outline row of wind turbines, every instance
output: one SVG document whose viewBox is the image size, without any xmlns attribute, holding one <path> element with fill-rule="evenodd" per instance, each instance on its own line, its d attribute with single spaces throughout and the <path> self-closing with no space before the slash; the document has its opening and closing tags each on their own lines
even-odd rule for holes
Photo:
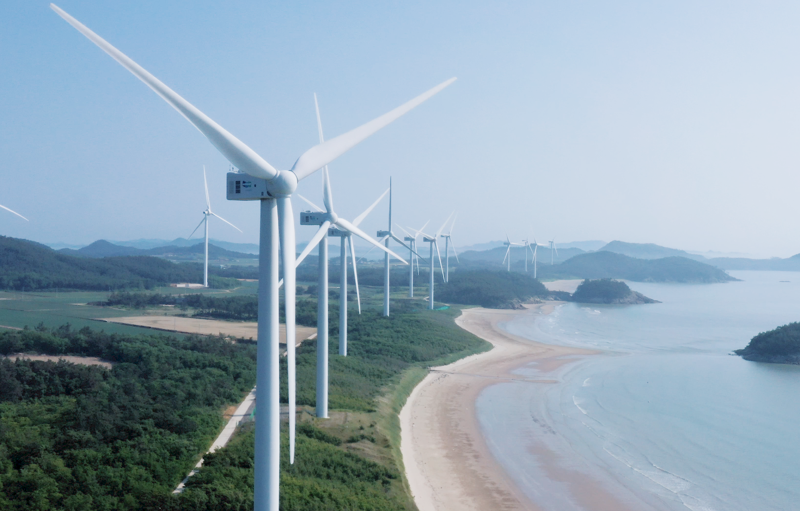
<svg viewBox="0 0 800 511">
<path fill-rule="evenodd" d="M 349 222 L 335 213 L 327 165 L 361 142 L 455 82 L 455 77 L 446 81 L 372 121 L 325 142 L 319 122 L 320 143 L 301 154 L 291 169 L 278 170 L 252 149 L 127 56 L 56 5 L 50 4 L 52 10 L 151 89 L 193 125 L 239 172 L 227 173 L 227 199 L 232 200 L 256 200 L 260 202 L 260 233 L 258 311 L 257 388 L 254 491 L 254 510 L 279 510 L 280 438 L 279 374 L 279 289 L 283 284 L 287 347 L 286 355 L 289 410 L 289 461 L 293 464 L 295 443 L 295 323 L 296 265 L 315 247 L 311 242 L 298 257 L 296 251 L 293 209 L 291 199 L 299 182 L 322 169 L 324 209 L 318 208 L 313 224 L 319 223 L 319 229 L 314 236 L 320 252 L 320 284 L 327 286 L 327 236 L 334 235 L 342 238 L 342 261 L 346 260 L 345 237 L 354 259 L 352 236 L 356 235 L 375 245 L 381 245 L 358 228 L 357 221 Z M 319 355 L 318 378 L 327 381 L 327 295 L 321 298 L 318 317 Z M 434 247 L 439 255 L 438 240 L 441 230 L 434 236 L 416 230 L 430 246 L 432 271 Z M 380 248 L 390 256 L 409 264 L 388 248 L 390 238 L 400 241 L 391 235 Z M 209 216 L 213 216 L 208 199 L 203 222 L 207 232 Z M 388 313 L 388 292 L 384 312 Z M 344 285 L 340 296 L 347 297 Z M 282 262 L 282 280 L 278 262 Z M 431 307 L 434 289 L 431 284 Z M 343 271 L 343 284 L 347 280 Z"/>
<path fill-rule="evenodd" d="M 518 243 L 516 242 L 511 242 L 510 238 L 506 235 L 506 242 L 503 243 L 507 248 L 503 261 L 503 263 L 507 263 L 507 271 L 511 272 L 511 251 L 512 247 L 523 247 L 525 252 L 525 272 L 528 272 L 528 255 L 530 254 L 533 270 L 534 278 L 537 278 L 537 265 L 538 261 L 537 254 L 537 250 L 538 246 L 545 246 L 537 243 L 535 239 L 532 243 L 527 238 Z M 557 248 L 555 244 L 555 238 L 554 238 L 548 242 L 550 250 L 551 260 L 550 264 L 554 265 L 554 254 L 558 256 Z"/>
</svg>

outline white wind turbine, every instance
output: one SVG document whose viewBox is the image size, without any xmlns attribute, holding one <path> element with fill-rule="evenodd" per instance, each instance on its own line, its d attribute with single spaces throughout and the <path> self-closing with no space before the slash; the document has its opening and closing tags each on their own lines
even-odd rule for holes
<svg viewBox="0 0 800 511">
<path fill-rule="evenodd" d="M 404 243 L 399 237 L 394 234 L 392 227 L 392 182 L 390 177 L 389 198 L 388 231 L 378 231 L 376 235 L 380 238 L 379 242 L 384 242 L 387 249 L 391 238 L 406 248 L 412 253 L 416 253 L 414 249 Z M 390 307 L 389 303 L 390 297 L 390 261 L 388 251 L 384 258 L 384 299 L 383 316 L 389 317 L 390 313 Z"/>
<path fill-rule="evenodd" d="M 414 264 L 416 260 L 417 274 L 419 274 L 419 261 L 420 257 L 417 255 L 416 248 L 416 240 L 419 235 L 419 232 L 425 229 L 429 222 L 427 221 L 414 236 L 401 226 L 398 224 L 395 225 L 402 230 L 405 235 L 404 240 L 409 243 L 409 248 L 411 264 L 409 279 L 409 297 L 413 299 L 414 283 L 413 285 L 414 277 Z"/>
<path fill-rule="evenodd" d="M 433 252 L 435 247 L 444 281 L 444 270 L 438 245 L 438 239 L 441 234 L 441 232 L 449 221 L 450 216 L 446 221 L 434 235 L 429 235 L 419 230 L 413 230 L 423 236 L 423 241 L 430 243 L 430 268 L 429 309 L 434 310 L 434 261 Z"/>
<path fill-rule="evenodd" d="M 203 212 L 204 217 L 192 233 L 189 235 L 189 240 L 200 227 L 200 226 L 205 224 L 204 230 L 205 232 L 205 249 L 204 272 L 204 279 L 203 283 L 204 287 L 208 287 L 208 265 L 209 259 L 208 254 L 209 232 L 208 221 L 210 216 L 214 216 L 241 232 L 243 232 L 237 227 L 217 214 L 211 211 L 209 193 L 207 183 L 205 166 L 203 166 L 204 183 L 205 187 L 205 193 L 207 208 Z"/>
<path fill-rule="evenodd" d="M 557 254 L 557 248 L 555 244 L 555 236 L 553 239 L 549 241 L 550 252 L 551 256 L 551 265 L 555 264 L 554 263 L 554 252 L 556 256 Z"/>
<path fill-rule="evenodd" d="M 357 227 L 383 198 L 389 190 L 385 192 L 363 213 L 351 223 L 339 217 L 334 211 L 332 193 L 327 165 L 322 169 L 323 179 L 323 198 L 325 209 L 320 208 L 301 195 L 297 195 L 314 208 L 317 213 L 305 212 L 300 213 L 301 225 L 317 225 L 321 226 L 297 258 L 296 267 L 305 259 L 315 246 L 319 245 L 318 313 L 317 324 L 317 362 L 316 385 L 316 413 L 319 418 L 328 418 L 328 332 L 329 328 L 328 307 L 328 242 L 329 228 L 346 235 L 342 236 L 341 246 L 345 247 L 346 239 L 351 245 L 359 313 L 361 312 L 354 252 L 352 242 L 352 234 L 363 238 L 372 244 L 392 255 L 396 255 L 361 231 Z M 344 304 L 344 320 L 340 319 L 340 329 L 343 325 L 345 333 L 347 328 L 346 312 L 347 292 L 346 280 L 340 292 L 340 303 Z M 321 120 L 315 94 L 315 103 L 320 141 L 324 142 Z M 343 347 L 340 335 L 340 355 L 346 355 L 346 334 Z M 346 279 L 346 253 L 342 258 L 343 273 Z"/>
<path fill-rule="evenodd" d="M 457 219 L 457 214 L 454 218 L 447 234 L 440 234 L 441 237 L 445 238 L 445 251 L 446 255 L 445 260 L 445 266 L 444 281 L 449 283 L 449 250 L 451 242 L 451 236 L 455 223 Z M 457 261 L 458 261 L 457 253 L 455 248 L 453 244 L 452 248 L 456 257 Z M 451 213 L 451 218 L 453 215 Z"/>
<path fill-rule="evenodd" d="M 523 246 L 523 244 L 510 242 L 510 240 L 507 235 L 507 242 L 503 242 L 507 247 L 504 258 L 503 263 L 507 262 L 507 271 L 511 272 L 510 271 L 510 267 L 511 263 L 510 260 L 511 258 L 510 253 L 512 246 Z"/>
<path fill-rule="evenodd" d="M 233 200 L 260 200 L 260 246 L 259 259 L 257 384 L 263 404 L 257 407 L 256 421 L 254 493 L 254 511 L 279 511 L 280 433 L 279 380 L 279 248 L 282 256 L 285 286 L 285 308 L 288 363 L 290 462 L 294 460 L 295 390 L 295 263 L 296 251 L 293 213 L 290 198 L 300 181 L 334 160 L 376 132 L 434 95 L 453 82 L 452 78 L 393 110 L 351 131 L 313 147 L 301 155 L 290 170 L 279 171 L 241 141 L 121 52 L 52 3 L 50 8 L 144 83 L 194 125 L 229 162 L 244 173 L 228 173 L 228 199 Z"/>
<path fill-rule="evenodd" d="M 9 208 L 2 205 L 0 205 L 0 209 L 1 208 L 27 221 L 28 221 L 28 219 L 20 214 L 14 211 Z"/>
<path fill-rule="evenodd" d="M 538 244 L 534 237 L 534 241 L 532 244 L 528 243 L 528 247 L 532 253 L 532 259 L 534 270 L 534 278 L 537 278 L 537 252 Z M 527 270 L 527 252 L 526 254 L 526 272 Z"/>
</svg>

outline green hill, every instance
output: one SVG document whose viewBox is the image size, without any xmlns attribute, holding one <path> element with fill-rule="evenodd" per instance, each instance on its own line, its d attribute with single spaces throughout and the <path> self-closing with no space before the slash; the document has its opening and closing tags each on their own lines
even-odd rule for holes
<svg viewBox="0 0 800 511">
<path fill-rule="evenodd" d="M 87 246 L 77 250 L 66 248 L 58 251 L 64 254 L 81 257 L 100 258 L 122 256 L 156 256 L 170 258 L 183 258 L 203 255 L 205 250 L 203 241 L 186 246 L 169 245 L 146 249 L 118 245 L 104 240 L 98 240 Z M 219 247 L 213 244 L 209 244 L 209 257 L 215 259 L 225 258 L 232 259 L 258 259 L 258 254 L 236 252 Z"/>
<path fill-rule="evenodd" d="M 535 297 L 545 297 L 552 294 L 537 280 L 521 272 L 485 271 L 460 271 L 451 274 L 449 283 L 437 284 L 435 291 L 435 300 L 447 303 L 454 303 L 470 305 L 478 305 L 489 308 L 519 308 L 521 303 L 526 302 Z"/>
<path fill-rule="evenodd" d="M 27 290 L 66 289 L 99 290 L 139 288 L 151 288 L 175 282 L 201 282 L 203 270 L 197 265 L 176 264 L 160 258 L 144 256 L 112 257 L 93 259 L 65 255 L 40 244 L 20 239 L 0 236 L 0 289 Z M 226 287 L 231 282 L 215 277 L 209 283 L 216 287 Z"/>
<path fill-rule="evenodd" d="M 606 278 L 645 282 L 706 283 L 728 282 L 737 280 L 720 269 L 707 264 L 680 257 L 670 257 L 659 259 L 639 259 L 607 251 L 599 251 L 578 255 L 558 265 L 539 265 L 539 277 L 558 279 L 563 278 L 602 279 Z"/>
<path fill-rule="evenodd" d="M 800 323 L 796 322 L 782 326 L 770 331 L 761 333 L 753 337 L 746 348 L 733 352 L 747 360 L 773 363 L 800 364 Z"/>
<path fill-rule="evenodd" d="M 571 297 L 571 301 L 581 303 L 610 304 L 634 304 L 657 303 L 658 302 L 630 289 L 625 282 L 609 279 L 587 280 L 581 283 Z"/>
</svg>

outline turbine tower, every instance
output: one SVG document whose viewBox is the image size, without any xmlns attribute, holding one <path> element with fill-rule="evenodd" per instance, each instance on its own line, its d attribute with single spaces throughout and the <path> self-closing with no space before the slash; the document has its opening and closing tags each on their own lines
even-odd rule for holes
<svg viewBox="0 0 800 511">
<path fill-rule="evenodd" d="M 384 243 L 388 250 L 390 238 L 394 240 L 413 253 L 414 251 L 411 247 L 407 245 L 398 237 L 394 233 L 392 229 L 392 182 L 390 177 L 389 196 L 388 231 L 378 231 L 377 235 L 380 239 L 379 241 Z M 384 297 L 383 316 L 388 317 L 390 314 L 390 307 L 389 303 L 390 297 L 390 262 L 388 251 L 384 256 Z"/>
<path fill-rule="evenodd" d="M 1 208 L 27 221 L 28 221 L 28 219 L 20 214 L 14 211 L 9 208 L 2 205 L 0 205 L 0 209 Z"/>
<path fill-rule="evenodd" d="M 204 287 L 208 288 L 208 265 L 209 259 L 208 254 L 209 232 L 208 221 L 210 216 L 214 216 L 238 230 L 242 232 L 240 229 L 228 221 L 211 211 L 209 194 L 208 191 L 205 166 L 203 166 L 204 183 L 205 187 L 205 193 L 207 208 L 203 212 L 204 217 L 192 233 L 190 234 L 189 239 L 190 239 L 201 225 L 205 225 L 205 250 L 204 273 L 204 279 L 203 283 Z"/>
<path fill-rule="evenodd" d="M 551 258 L 551 265 L 555 264 L 554 263 L 554 252 L 556 256 L 557 254 L 557 248 L 555 244 L 555 236 L 553 239 L 549 241 L 550 250 Z"/>
<path fill-rule="evenodd" d="M 445 251 L 446 255 L 445 259 L 444 282 L 449 282 L 449 251 L 451 240 L 451 236 L 455 223 L 457 219 L 457 214 L 454 218 L 447 234 L 440 234 L 441 237 L 445 238 Z M 453 250 L 458 262 L 458 255 L 453 244 Z M 452 217 L 454 213 L 451 213 L 451 217 Z"/>
<path fill-rule="evenodd" d="M 510 240 L 507 235 L 507 242 L 503 242 L 507 247 L 503 262 L 507 262 L 507 271 L 510 272 L 510 267 L 511 265 L 510 258 L 511 260 L 510 253 L 512 246 L 523 246 L 523 244 L 510 242 Z"/>
<path fill-rule="evenodd" d="M 334 160 L 367 138 L 451 84 L 454 77 L 391 111 L 351 131 L 313 147 L 301 155 L 290 170 L 281 170 L 275 168 L 249 147 L 128 57 L 52 3 L 51 8 L 66 21 L 143 82 L 195 126 L 228 161 L 243 173 L 227 173 L 227 195 L 229 200 L 260 200 L 260 244 L 259 259 L 257 385 L 262 401 L 256 410 L 254 496 L 254 511 L 278 511 L 280 434 L 279 384 L 279 249 L 282 256 L 285 286 L 284 298 L 287 344 L 289 419 L 289 462 L 294 462 L 295 424 L 295 294 L 296 290 L 295 271 L 296 250 L 293 213 L 290 198 L 300 181 Z"/>
<path fill-rule="evenodd" d="M 535 239 L 534 240 L 533 244 L 529 244 L 528 247 L 531 250 L 532 254 L 532 259 L 534 270 L 534 278 L 537 278 L 537 252 L 538 244 Z M 526 262 L 527 260 L 527 252 L 526 254 Z"/>
<path fill-rule="evenodd" d="M 413 299 L 414 283 L 414 264 L 416 260 L 417 274 L 419 274 L 419 261 L 420 257 L 417 255 L 416 248 L 416 240 L 419 235 L 419 230 L 416 235 L 411 235 L 408 231 L 398 224 L 396 224 L 405 234 L 404 241 L 408 242 L 410 247 L 409 252 L 411 261 L 409 277 L 409 297 Z M 420 231 L 425 229 L 429 221 L 421 227 Z"/>
</svg>

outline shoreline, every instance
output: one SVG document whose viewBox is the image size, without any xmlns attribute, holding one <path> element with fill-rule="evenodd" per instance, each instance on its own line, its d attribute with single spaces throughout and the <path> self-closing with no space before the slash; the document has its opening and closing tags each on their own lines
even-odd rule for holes
<svg viewBox="0 0 800 511">
<path fill-rule="evenodd" d="M 523 510 L 542 511 L 541 507 L 531 500 L 494 456 L 482 432 L 476 409 L 477 398 L 485 388 L 500 383 L 519 381 L 541 385 L 558 384 L 558 380 L 525 378 L 514 371 L 534 362 L 540 372 L 548 373 L 580 358 L 601 353 L 584 349 L 545 344 L 521 338 L 502 330 L 498 325 L 508 321 L 521 314 L 549 314 L 560 302 L 548 302 L 543 304 L 527 305 L 525 310 L 464 309 L 456 321 L 457 326 L 493 344 L 493 348 L 487 352 L 467 357 L 446 366 L 434 367 L 412 392 L 400 413 L 401 433 L 401 452 L 411 493 L 419 511 L 465 510 Z M 584 473 L 561 468 L 558 457 L 538 441 L 533 449 L 528 449 L 549 476 L 566 484 L 573 499 L 589 509 L 601 511 L 623 511 L 630 508 Z"/>
</svg>

